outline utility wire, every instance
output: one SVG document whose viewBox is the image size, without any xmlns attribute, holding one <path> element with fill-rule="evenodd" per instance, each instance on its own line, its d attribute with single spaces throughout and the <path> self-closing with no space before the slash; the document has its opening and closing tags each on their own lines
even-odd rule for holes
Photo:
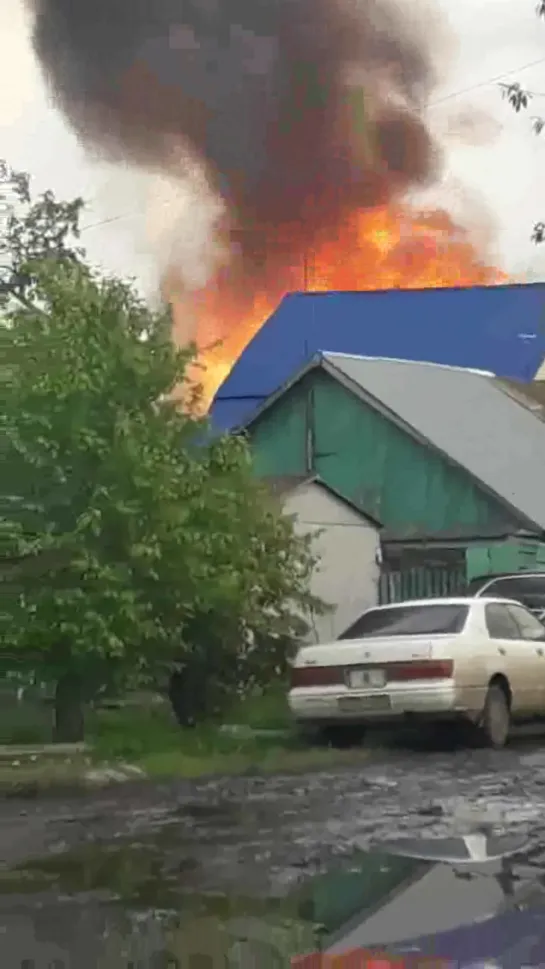
<svg viewBox="0 0 545 969">
<path fill-rule="evenodd" d="M 81 233 L 98 227 L 130 218 L 134 218 L 140 214 L 142 214 L 138 211 L 127 213 L 122 213 L 81 227 L 80 231 Z"/>
<path fill-rule="evenodd" d="M 545 57 L 538 60 L 528 63 L 522 66 L 475 84 L 459 90 L 430 102 L 428 108 L 471 92 L 493 84 L 497 84 L 511 77 L 516 76 L 526 70 L 540 65 L 545 63 Z M 532 96 L 541 97 L 545 97 L 545 93 L 531 92 Z"/>
</svg>

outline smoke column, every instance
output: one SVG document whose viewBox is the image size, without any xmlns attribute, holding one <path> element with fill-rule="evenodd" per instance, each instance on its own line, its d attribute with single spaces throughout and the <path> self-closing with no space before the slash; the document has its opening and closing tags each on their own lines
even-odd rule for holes
<svg viewBox="0 0 545 969">
<path fill-rule="evenodd" d="M 107 158 L 139 164 L 150 171 L 167 172 L 172 168 L 173 148 L 203 161 L 210 185 L 227 202 L 229 238 L 237 240 L 245 275 L 262 272 L 264 260 L 288 264 L 310 239 L 317 240 L 354 208 L 382 203 L 410 187 L 425 185 L 435 177 L 438 161 L 434 145 L 423 122 L 421 108 L 435 81 L 431 57 L 420 31 L 410 18 L 413 3 L 401 0 L 406 16 L 389 0 L 29 0 L 34 16 L 34 47 L 55 100 L 83 143 Z"/>
</svg>

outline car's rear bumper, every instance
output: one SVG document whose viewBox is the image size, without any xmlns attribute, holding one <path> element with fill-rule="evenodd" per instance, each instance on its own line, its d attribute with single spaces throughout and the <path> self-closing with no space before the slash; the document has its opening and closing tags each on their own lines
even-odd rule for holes
<svg viewBox="0 0 545 969">
<path fill-rule="evenodd" d="M 471 716 L 465 705 L 460 703 L 457 689 L 453 681 L 442 681 L 436 684 L 400 685 L 385 692 L 373 691 L 342 691 L 329 688 L 325 689 L 300 688 L 289 691 L 288 702 L 292 715 L 298 721 L 337 723 L 387 722 L 405 718 L 448 719 Z"/>
</svg>

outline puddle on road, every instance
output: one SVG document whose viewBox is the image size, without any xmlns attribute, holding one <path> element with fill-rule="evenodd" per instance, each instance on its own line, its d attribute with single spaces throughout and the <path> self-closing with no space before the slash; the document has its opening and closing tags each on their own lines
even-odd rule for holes
<svg viewBox="0 0 545 969">
<path fill-rule="evenodd" d="M 336 869 L 287 886 L 284 894 L 261 897 L 239 881 L 230 893 L 199 890 L 203 861 L 196 857 L 184 826 L 166 826 L 137 841 L 126 838 L 89 843 L 72 850 L 58 850 L 0 873 L 0 893 L 4 931 L 0 935 L 0 966 L 51 965 L 56 958 L 61 966 L 78 965 L 78 969 L 120 969 L 131 965 L 177 967 L 193 964 L 241 966 L 240 946 L 251 950 L 252 964 L 267 967 L 286 965 L 295 954 L 319 949 L 356 915 L 364 921 L 400 892 L 399 898 L 430 878 L 430 860 L 417 855 L 359 852 Z M 497 876 L 492 882 L 494 905 L 511 889 Z M 220 806 L 209 810 L 193 809 L 193 816 L 219 818 Z M 543 870 L 541 857 L 525 858 L 526 869 Z M 429 899 L 425 901 L 426 918 L 439 890 L 430 885 Z M 460 903 L 455 883 L 452 910 Z M 471 888 L 470 882 L 461 892 L 463 899 Z M 229 962 L 235 948 L 238 955 Z"/>
<path fill-rule="evenodd" d="M 169 822 L 135 840 L 130 837 L 90 842 L 71 849 L 59 849 L 0 872 L 0 907 L 7 932 L 0 936 L 0 965 L 18 965 L 31 958 L 26 949 L 14 957 L 12 939 L 34 939 L 43 965 L 57 958 L 86 969 L 85 959 L 93 952 L 93 968 L 128 966 L 127 951 L 137 952 L 144 965 L 156 965 L 149 961 L 150 945 L 155 957 L 175 954 L 173 965 L 185 965 L 188 951 L 203 956 L 203 940 L 217 952 L 248 938 L 268 952 L 258 964 L 265 966 L 287 962 L 271 962 L 271 950 L 284 960 L 302 952 L 319 948 L 323 932 L 330 932 L 354 910 L 367 906 L 369 896 L 393 875 L 389 868 L 370 868 L 368 863 L 362 880 L 362 853 L 357 853 L 353 863 L 328 875 L 293 869 L 285 885 L 274 894 L 258 894 L 253 883 L 233 876 L 231 892 L 202 890 L 201 886 L 213 884 L 215 844 L 210 842 L 208 857 L 202 858 L 202 841 L 197 848 L 186 825 L 173 822 L 189 816 L 194 823 L 228 827 L 230 822 L 240 824 L 240 811 L 231 805 L 194 805 L 173 811 Z M 396 864 L 395 879 L 400 879 L 400 868 L 414 870 L 415 862 L 402 859 Z M 111 963 L 101 962 L 105 949 L 116 954 Z M 59 946 L 70 958 L 57 953 Z"/>
<path fill-rule="evenodd" d="M 545 814 L 545 798 L 529 796 L 530 776 L 522 761 L 508 752 L 492 761 L 477 754 L 470 763 L 479 767 L 479 775 L 469 769 L 467 756 L 426 761 L 413 771 L 410 757 L 396 765 L 374 766 L 346 778 L 337 801 L 328 794 L 335 781 L 313 776 L 298 780 L 296 789 L 280 780 L 229 785 L 226 797 L 220 789 L 168 792 L 157 805 L 133 803 L 118 808 L 112 801 L 98 815 L 52 817 L 45 842 L 55 847 L 46 855 L 0 873 L 0 966 L 19 967 L 28 959 L 37 966 L 53 964 L 56 957 L 64 967 L 76 965 L 81 969 L 124 969 L 131 964 L 168 967 L 167 953 L 176 953 L 169 966 L 190 965 L 188 953 L 203 954 L 202 940 L 217 953 L 242 937 L 252 937 L 270 953 L 254 962 L 264 969 L 287 962 L 271 961 L 271 950 L 291 955 L 319 947 L 323 931 L 334 932 L 350 911 L 358 913 L 389 871 L 358 868 L 359 848 L 365 848 L 371 837 L 420 832 L 430 824 L 433 835 L 447 835 L 484 815 L 506 829 L 522 826 L 528 834 Z M 543 850 L 525 861 L 533 876 L 545 870 Z M 207 966 L 226 963 L 209 954 Z M 408 880 L 417 869 L 406 859 Z M 337 869 L 324 876 L 325 866 L 331 862 Z"/>
<path fill-rule="evenodd" d="M 152 831 L 126 832 L 124 836 L 98 838 L 70 847 L 61 839 L 46 855 L 29 860 L 0 872 L 0 894 L 27 894 L 47 892 L 62 895 L 76 896 L 81 893 L 96 893 L 126 906 L 166 908 L 178 905 L 181 897 L 198 892 L 203 860 L 207 861 L 207 853 L 202 851 L 202 844 L 197 845 L 190 828 L 181 823 L 181 811 L 172 811 Z M 192 805 L 189 820 L 213 823 L 220 828 L 226 824 L 225 812 L 219 808 Z M 189 812 L 184 810 L 186 821 Z"/>
<path fill-rule="evenodd" d="M 91 845 L 29 861 L 0 875 L 0 894 L 28 894 L 47 891 L 66 896 L 85 892 L 106 894 L 114 900 L 130 905 L 153 905 L 164 908 L 174 904 L 179 893 L 191 888 L 191 877 L 198 868 L 197 862 L 189 856 L 177 859 L 170 867 L 159 844 L 124 844 Z"/>
<path fill-rule="evenodd" d="M 228 951 L 245 939 L 268 953 L 259 964 L 271 965 L 271 950 L 285 959 L 318 946 L 320 927 L 314 918 L 314 901 L 306 886 L 285 896 L 261 897 L 245 891 L 242 883 L 231 893 L 198 891 L 200 864 L 191 854 L 190 847 L 176 842 L 169 827 L 146 840 L 88 844 L 75 850 L 58 851 L 0 873 L 0 890 L 3 930 L 0 934 L 0 965 L 11 966 L 51 964 L 57 959 L 62 966 L 78 965 L 78 969 L 118 969 L 131 964 L 175 967 L 186 965 L 192 956 L 213 960 L 205 964 L 224 965 Z"/>
</svg>

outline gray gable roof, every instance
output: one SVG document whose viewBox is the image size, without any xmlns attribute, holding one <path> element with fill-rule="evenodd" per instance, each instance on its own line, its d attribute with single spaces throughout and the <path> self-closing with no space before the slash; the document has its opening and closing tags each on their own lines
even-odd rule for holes
<svg viewBox="0 0 545 969">
<path fill-rule="evenodd" d="M 467 471 L 530 523 L 545 529 L 545 424 L 526 407 L 505 391 L 491 374 L 430 364 L 328 353 L 321 356 L 325 367 L 338 377 L 348 379 L 353 389 Z"/>
</svg>

